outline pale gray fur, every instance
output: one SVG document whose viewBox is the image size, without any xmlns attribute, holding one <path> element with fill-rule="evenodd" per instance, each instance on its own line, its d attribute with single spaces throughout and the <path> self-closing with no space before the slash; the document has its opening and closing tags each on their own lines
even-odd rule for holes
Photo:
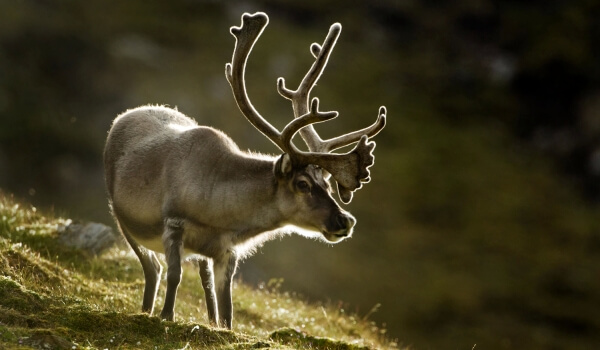
<svg viewBox="0 0 600 350">
<path fill-rule="evenodd" d="M 167 293 L 161 318 L 172 320 L 176 293 L 181 277 L 181 261 L 186 253 L 197 254 L 202 258 L 199 265 L 207 302 L 209 318 L 215 325 L 232 328 L 231 284 L 238 260 L 288 225 L 321 233 L 325 240 L 335 243 L 351 235 L 355 220 L 350 214 L 340 208 L 330 194 L 329 186 L 318 168 L 310 165 L 294 170 L 288 156 L 272 157 L 242 152 L 228 136 L 212 128 L 199 126 L 192 120 L 176 110 L 161 106 L 146 106 L 127 111 L 116 118 L 109 133 L 104 154 L 106 182 L 114 215 L 122 232 L 140 259 L 146 279 L 143 310 L 152 314 L 161 268 L 153 251 L 165 252 L 167 263 Z M 312 188 L 307 194 L 294 186 L 302 180 Z"/>
</svg>

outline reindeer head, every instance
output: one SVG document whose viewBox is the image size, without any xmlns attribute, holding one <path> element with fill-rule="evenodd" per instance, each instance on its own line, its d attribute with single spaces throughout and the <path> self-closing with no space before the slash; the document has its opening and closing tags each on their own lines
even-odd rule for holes
<svg viewBox="0 0 600 350">
<path fill-rule="evenodd" d="M 342 202 L 347 203 L 351 201 L 354 191 L 361 188 L 363 183 L 370 181 L 369 167 L 374 164 L 374 157 L 372 153 L 376 143 L 368 140 L 384 128 L 386 121 L 386 107 L 380 107 L 378 117 L 375 123 L 368 127 L 327 140 L 322 140 L 315 130 L 312 124 L 323 122 L 338 117 L 338 112 L 334 111 L 324 112 L 320 111 L 318 98 L 309 99 L 310 92 L 316 84 L 326 65 L 330 55 L 341 32 L 341 25 L 337 23 L 332 25 L 322 45 L 314 43 L 309 47 L 315 61 L 296 90 L 287 89 L 284 78 L 279 78 L 277 82 L 277 91 L 285 98 L 291 100 L 295 118 L 280 132 L 262 117 L 250 102 L 246 89 L 244 75 L 247 59 L 255 43 L 268 23 L 268 16 L 261 12 L 250 15 L 246 13 L 242 17 L 241 27 L 231 27 L 231 33 L 236 39 L 236 45 L 233 54 L 232 62 L 226 64 L 225 72 L 240 110 L 251 123 L 281 149 L 285 154 L 279 162 L 289 159 L 289 171 L 304 172 L 310 168 L 311 189 L 315 184 L 329 194 L 328 184 L 325 184 L 329 174 L 337 183 L 338 193 Z M 300 151 L 291 140 L 298 131 L 308 147 L 308 151 Z M 353 143 L 357 144 L 350 152 L 342 154 L 330 152 Z M 354 225 L 354 217 L 347 222 L 350 227 Z M 345 211 L 339 211 L 348 215 Z"/>
<path fill-rule="evenodd" d="M 274 171 L 278 184 L 276 202 L 280 211 L 288 219 L 286 223 L 315 232 L 320 232 L 325 239 L 333 244 L 347 237 L 351 236 L 356 220 L 351 214 L 339 207 L 331 195 L 331 188 L 322 168 L 311 164 L 300 167 L 293 165 L 291 157 L 286 153 L 280 156 L 275 164 Z"/>
</svg>

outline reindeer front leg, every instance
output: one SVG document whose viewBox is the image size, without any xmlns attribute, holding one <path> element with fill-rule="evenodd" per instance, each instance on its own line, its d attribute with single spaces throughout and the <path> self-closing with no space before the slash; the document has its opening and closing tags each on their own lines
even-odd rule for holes
<svg viewBox="0 0 600 350">
<path fill-rule="evenodd" d="M 232 286 L 233 276 L 237 267 L 237 257 L 234 251 L 228 251 L 217 259 L 213 259 L 213 267 L 218 309 L 218 320 L 219 326 L 229 329 L 232 329 L 233 308 L 232 303 Z"/>
<path fill-rule="evenodd" d="M 209 322 L 211 322 L 214 326 L 218 325 L 218 321 L 217 317 L 218 315 L 216 307 L 217 307 L 217 302 L 214 285 L 214 274 L 212 265 L 212 261 L 206 259 L 202 259 L 198 261 L 199 268 L 199 272 L 201 279 L 202 284 L 204 291 L 207 310 Z"/>
<path fill-rule="evenodd" d="M 161 319 L 173 321 L 174 315 L 174 306 L 178 287 L 181 281 L 182 276 L 181 259 L 183 247 L 183 243 L 182 239 L 183 235 L 183 225 L 180 220 L 168 219 L 165 222 L 165 230 L 163 234 L 163 242 L 165 249 L 165 254 L 168 266 L 167 271 L 167 286 L 165 300 L 163 309 L 160 315 Z"/>
</svg>

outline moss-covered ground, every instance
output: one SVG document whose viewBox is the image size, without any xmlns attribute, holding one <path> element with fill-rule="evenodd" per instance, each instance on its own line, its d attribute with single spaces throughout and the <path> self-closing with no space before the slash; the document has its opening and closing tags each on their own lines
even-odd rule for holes
<svg viewBox="0 0 600 350">
<path fill-rule="evenodd" d="M 143 283 L 143 275 L 136 257 L 130 253 L 128 247 L 115 247 L 100 256 L 94 256 L 62 246 L 57 239 L 60 227 L 68 224 L 69 220 L 40 214 L 34 207 L 18 203 L 0 194 L 0 349 L 25 348 L 60 349 L 249 349 L 264 348 L 287 349 L 343 349 L 396 348 L 398 344 L 385 338 L 385 331 L 363 317 L 346 314 L 339 305 L 309 304 L 297 296 L 279 291 L 280 281 L 271 281 L 255 289 L 237 282 L 234 288 L 234 332 L 207 326 L 203 292 L 197 272 L 191 264 L 186 265 L 176 307 L 176 322 L 161 321 L 158 317 L 140 313 Z M 164 291 L 161 286 L 156 307 L 160 308 Z"/>
</svg>

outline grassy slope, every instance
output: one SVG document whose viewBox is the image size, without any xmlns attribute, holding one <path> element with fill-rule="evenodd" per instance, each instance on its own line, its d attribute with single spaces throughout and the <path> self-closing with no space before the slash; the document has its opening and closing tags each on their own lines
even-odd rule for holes
<svg viewBox="0 0 600 350">
<path fill-rule="evenodd" d="M 184 268 L 184 275 L 176 307 L 177 322 L 167 322 L 139 313 L 143 283 L 143 274 L 136 258 L 121 248 L 114 248 L 101 256 L 93 258 L 59 245 L 56 239 L 59 226 L 66 224 L 69 220 L 49 218 L 36 212 L 35 208 L 21 205 L 8 198 L 0 197 L 0 349 L 21 347 L 70 349 L 74 348 L 123 349 L 132 348 L 155 349 L 207 348 L 220 349 L 273 348 L 334 349 L 390 348 L 397 347 L 383 336 L 385 332 L 373 323 L 354 315 L 347 315 L 341 308 L 330 305 L 309 305 L 294 295 L 278 292 L 278 283 L 270 283 L 256 290 L 239 283 L 234 286 L 235 332 L 207 327 L 202 288 L 197 273 L 191 265 Z M 161 305 L 164 289 L 160 290 L 157 305 Z"/>
</svg>

